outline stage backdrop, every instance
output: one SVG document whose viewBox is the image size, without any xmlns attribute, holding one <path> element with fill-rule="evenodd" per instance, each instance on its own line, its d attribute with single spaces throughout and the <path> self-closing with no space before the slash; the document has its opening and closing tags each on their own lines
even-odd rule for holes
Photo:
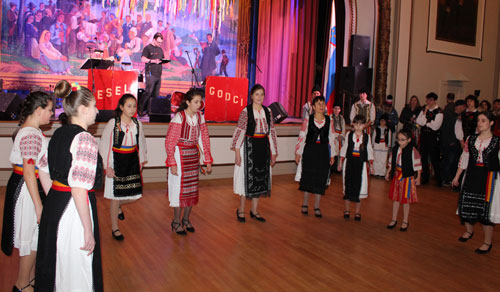
<svg viewBox="0 0 500 292">
<path fill-rule="evenodd" d="M 94 0 L 85 2 L 77 0 L 14 0 L 8 1 L 2 0 L 2 44 L 0 56 L 0 76 L 12 80 L 16 78 L 36 83 L 38 79 L 43 80 L 42 85 L 61 79 L 60 74 L 71 80 L 86 80 L 87 72 L 79 69 L 92 50 L 103 50 L 102 58 L 115 58 L 115 70 L 120 68 L 120 62 L 132 63 L 132 70 L 142 71 L 145 65 L 139 61 L 143 47 L 152 41 L 153 34 L 160 31 L 164 36 L 162 47 L 166 57 L 173 61 L 164 67 L 163 79 L 171 82 L 180 81 L 191 82 L 192 76 L 188 52 L 200 83 L 202 76 L 212 75 L 235 76 L 237 43 L 238 0 Z M 214 45 L 207 49 L 207 34 L 212 34 Z"/>
</svg>

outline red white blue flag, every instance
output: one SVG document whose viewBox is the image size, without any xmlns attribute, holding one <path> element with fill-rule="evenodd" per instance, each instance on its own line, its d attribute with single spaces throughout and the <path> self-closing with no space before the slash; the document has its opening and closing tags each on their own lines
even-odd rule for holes
<svg viewBox="0 0 500 292">
<path fill-rule="evenodd" d="M 332 0 L 331 21 L 329 39 L 328 54 L 325 73 L 324 87 L 325 96 L 327 107 L 328 112 L 332 114 L 332 111 L 335 99 L 335 93 L 334 86 L 335 88 L 336 65 L 336 29 L 335 6 L 335 0 Z"/>
</svg>

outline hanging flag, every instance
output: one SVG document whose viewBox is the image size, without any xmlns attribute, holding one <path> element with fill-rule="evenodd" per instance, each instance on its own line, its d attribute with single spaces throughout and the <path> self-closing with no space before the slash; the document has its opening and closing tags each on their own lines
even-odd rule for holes
<svg viewBox="0 0 500 292">
<path fill-rule="evenodd" d="M 335 0 L 332 0 L 331 19 L 330 32 L 329 39 L 327 63 L 326 67 L 324 85 L 324 90 L 327 107 L 328 113 L 332 113 L 332 111 L 335 99 L 335 93 L 334 89 L 335 85 L 336 67 L 336 30 L 335 7 Z"/>
</svg>

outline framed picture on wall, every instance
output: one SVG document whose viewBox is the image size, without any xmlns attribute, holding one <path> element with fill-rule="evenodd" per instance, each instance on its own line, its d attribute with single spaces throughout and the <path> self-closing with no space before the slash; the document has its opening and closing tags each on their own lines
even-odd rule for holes
<svg viewBox="0 0 500 292">
<path fill-rule="evenodd" d="M 482 60 L 482 49 L 484 22 L 485 0 L 430 0 L 429 11 L 427 52 L 433 52 L 472 58 Z"/>
</svg>

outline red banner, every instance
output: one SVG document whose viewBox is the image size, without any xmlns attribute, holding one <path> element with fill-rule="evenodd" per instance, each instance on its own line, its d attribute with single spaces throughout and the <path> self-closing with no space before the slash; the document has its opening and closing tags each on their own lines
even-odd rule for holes
<svg viewBox="0 0 500 292">
<path fill-rule="evenodd" d="M 119 100 L 123 94 L 128 93 L 133 94 L 137 99 L 138 87 L 138 72 L 134 71 L 124 71 L 104 70 L 94 69 L 93 72 L 95 77 L 94 82 L 95 89 L 93 92 L 96 99 L 96 105 L 99 110 L 115 110 Z M 88 84 L 90 89 L 92 90 L 92 70 L 88 70 Z"/>
<path fill-rule="evenodd" d="M 216 121 L 220 122 L 227 121 L 237 121 L 240 113 L 247 104 L 248 86 L 248 78 L 243 78 L 223 77 L 209 76 L 206 81 L 205 98 L 205 119 L 208 121 Z"/>
</svg>

